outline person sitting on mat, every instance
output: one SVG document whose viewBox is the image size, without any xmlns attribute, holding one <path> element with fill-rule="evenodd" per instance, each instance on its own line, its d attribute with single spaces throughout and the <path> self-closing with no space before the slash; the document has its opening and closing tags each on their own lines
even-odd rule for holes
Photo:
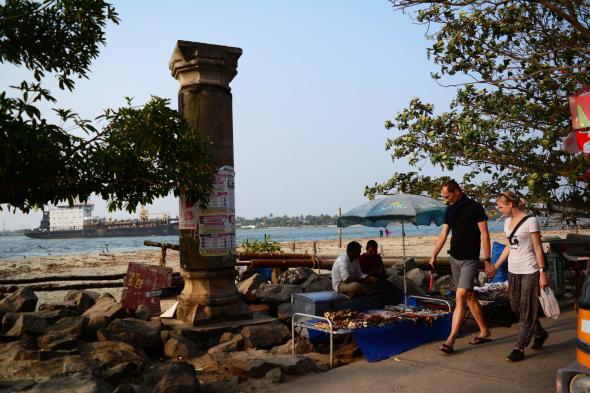
<svg viewBox="0 0 590 393">
<path fill-rule="evenodd" d="M 451 332 L 446 341 L 437 348 L 447 354 L 453 354 L 455 340 L 464 322 L 466 306 L 468 306 L 480 330 L 479 335 L 470 340 L 469 344 L 476 345 L 491 341 L 489 338 L 491 334 L 484 320 L 482 309 L 474 292 L 474 282 L 477 272 L 480 253 L 480 242 L 483 246 L 485 266 L 486 271 L 490 276 L 493 271 L 490 255 L 491 251 L 489 234 L 487 224 L 488 218 L 482 205 L 466 196 L 456 181 L 448 179 L 441 188 L 441 194 L 449 205 L 446 209 L 444 223 L 432 253 L 429 263 L 433 269 L 438 255 L 445 243 L 449 232 L 452 231 L 452 235 L 449 253 L 453 279 L 456 287 L 456 307 L 453 314 Z"/>
<path fill-rule="evenodd" d="M 381 297 L 382 303 L 385 304 L 392 304 L 397 305 L 403 301 L 403 292 L 392 283 L 387 280 L 387 276 L 383 262 L 381 257 L 378 253 L 378 243 L 374 240 L 368 240 L 366 247 L 366 252 L 360 255 L 359 259 L 359 263 L 362 271 L 369 276 L 375 277 L 378 280 L 377 285 L 377 291 Z"/>
<path fill-rule="evenodd" d="M 332 285 L 335 291 L 346 295 L 350 297 L 357 295 L 368 295 L 375 292 L 378 281 L 375 277 L 370 276 L 362 272 L 358 260 L 361 253 L 361 245 L 355 241 L 348 243 L 346 252 L 339 256 L 333 264 L 331 273 L 332 279 Z"/>
</svg>

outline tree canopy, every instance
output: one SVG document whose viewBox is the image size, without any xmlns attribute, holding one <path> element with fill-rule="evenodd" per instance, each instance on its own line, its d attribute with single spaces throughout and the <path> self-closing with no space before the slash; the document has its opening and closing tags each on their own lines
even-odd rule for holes
<svg viewBox="0 0 590 393">
<path fill-rule="evenodd" d="M 366 188 L 365 193 L 370 197 L 393 190 L 415 193 L 425 192 L 439 196 L 441 177 L 424 176 L 421 169 L 426 162 L 442 170 L 464 169 L 465 173 L 461 182 L 468 192 L 484 200 L 490 199 L 507 189 L 521 191 L 529 201 L 553 211 L 568 206 L 589 210 L 589 188 L 582 175 L 590 161 L 582 155 L 569 155 L 562 150 L 563 140 L 572 129 L 567 97 L 590 84 L 590 4 L 586 1 L 563 0 L 559 1 L 541 0 L 522 1 L 480 0 L 442 1 L 391 0 L 394 10 L 410 13 L 417 22 L 426 25 L 428 37 L 433 43 L 427 50 L 428 56 L 440 69 L 431 75 L 439 84 L 458 89 L 447 111 L 437 111 L 431 103 L 417 97 L 392 120 L 385 121 L 386 128 L 395 130 L 396 136 L 387 140 L 386 149 L 391 150 L 393 160 L 405 159 L 417 169 L 407 173 L 395 173 L 389 181 Z"/>
<path fill-rule="evenodd" d="M 178 112 L 169 107 L 169 100 L 153 96 L 145 106 L 133 107 L 130 99 L 125 107 L 105 110 L 96 120 L 105 124 L 100 128 L 69 109 L 54 109 L 60 124 L 52 124 L 37 106 L 43 101 L 57 103 L 50 91 L 43 87 L 48 75 L 56 76 L 60 89 L 73 91 L 76 79 L 87 78 L 92 61 L 98 57 L 100 45 L 105 45 L 105 31 L 108 23 L 119 24 L 119 18 L 113 6 L 101 0 L 7 0 L 0 8 L 0 62 L 28 68 L 33 80 L 16 82 L 11 91 L 1 91 L 0 97 L 0 203 L 27 213 L 32 208 L 62 201 L 87 200 L 94 192 L 109 202 L 109 210 L 124 208 L 131 212 L 140 204 L 147 204 L 172 192 L 177 197 L 183 190 L 192 201 L 206 201 L 210 191 L 214 172 L 208 152 L 211 142 L 186 123 Z"/>
</svg>

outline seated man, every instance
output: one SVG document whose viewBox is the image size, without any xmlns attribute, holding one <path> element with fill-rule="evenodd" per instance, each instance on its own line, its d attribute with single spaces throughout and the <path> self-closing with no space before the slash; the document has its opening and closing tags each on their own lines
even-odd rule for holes
<svg viewBox="0 0 590 393">
<path fill-rule="evenodd" d="M 368 295 L 374 292 L 377 283 L 377 279 L 371 276 L 364 274 L 361 269 L 358 260 L 361 253 L 361 246 L 358 242 L 354 241 L 348 244 L 346 253 L 339 256 L 335 261 L 332 268 L 332 285 L 335 291 L 342 293 L 350 297 L 357 295 Z"/>
<path fill-rule="evenodd" d="M 366 252 L 361 255 L 359 259 L 359 262 L 362 272 L 377 279 L 377 291 L 381 296 L 382 304 L 400 304 L 403 300 L 403 292 L 389 281 L 387 280 L 387 276 L 381 256 L 377 253 L 378 245 L 375 240 L 368 240 L 366 247 Z"/>
<path fill-rule="evenodd" d="M 359 263 L 362 271 L 366 274 L 374 277 L 378 279 L 385 279 L 385 270 L 383 262 L 381 256 L 377 253 L 378 249 L 378 243 L 374 240 L 368 240 L 366 247 L 366 252 L 359 256 Z"/>
</svg>

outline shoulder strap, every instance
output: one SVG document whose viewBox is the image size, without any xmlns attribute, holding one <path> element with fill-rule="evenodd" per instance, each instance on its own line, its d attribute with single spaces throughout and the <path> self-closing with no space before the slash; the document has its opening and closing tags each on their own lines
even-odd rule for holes
<svg viewBox="0 0 590 393">
<path fill-rule="evenodd" d="M 527 219 L 532 217 L 532 215 L 527 215 L 521 219 L 515 227 L 512 232 L 508 238 L 510 242 L 512 238 L 515 234 L 518 229 Z"/>
</svg>

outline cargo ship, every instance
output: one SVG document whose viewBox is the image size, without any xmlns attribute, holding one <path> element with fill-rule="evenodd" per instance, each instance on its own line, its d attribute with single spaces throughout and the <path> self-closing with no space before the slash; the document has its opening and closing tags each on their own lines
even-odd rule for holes
<svg viewBox="0 0 590 393">
<path fill-rule="evenodd" d="M 173 219 L 167 214 L 149 214 L 142 206 L 138 219 L 126 219 L 118 220 L 95 217 L 91 217 L 94 205 L 89 203 L 79 203 L 72 206 L 55 206 L 44 212 L 40 227 L 29 231 L 25 231 L 24 235 L 30 238 L 41 239 L 93 238 L 106 237 L 158 236 L 179 235 L 179 219 Z"/>
</svg>

